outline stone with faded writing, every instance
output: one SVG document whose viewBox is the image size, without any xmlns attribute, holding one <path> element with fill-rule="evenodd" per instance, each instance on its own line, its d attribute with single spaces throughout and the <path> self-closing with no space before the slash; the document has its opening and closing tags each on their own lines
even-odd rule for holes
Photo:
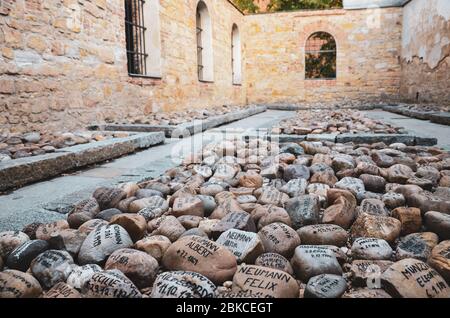
<svg viewBox="0 0 450 318">
<path fill-rule="evenodd" d="M 196 216 L 190 215 L 184 215 L 177 218 L 184 228 L 188 230 L 193 228 L 197 228 L 199 224 L 203 219 L 204 218 Z"/>
<path fill-rule="evenodd" d="M 286 202 L 289 198 L 290 197 L 286 194 L 281 192 L 274 188 L 264 188 L 261 194 L 258 199 L 258 203 L 264 205 L 270 205 L 283 206 L 284 202 Z"/>
<path fill-rule="evenodd" d="M 163 257 L 162 263 L 167 270 L 174 271 L 180 270 L 185 271 L 194 271 L 205 276 L 216 284 L 220 284 L 231 279 L 236 271 L 237 267 L 236 257 L 226 248 L 208 239 L 196 236 L 188 236 L 182 238 L 170 246 Z"/>
<path fill-rule="evenodd" d="M 284 167 L 283 174 L 284 180 L 287 182 L 294 179 L 302 179 L 309 180 L 310 176 L 310 173 L 309 168 L 303 165 L 298 165 L 294 164 L 292 165 L 288 165 L 285 169 Z"/>
<path fill-rule="evenodd" d="M 132 182 L 128 182 L 126 183 L 122 183 L 117 187 L 124 191 L 127 195 L 127 198 L 134 197 L 136 193 L 140 188 L 139 187 L 136 183 Z"/>
<path fill-rule="evenodd" d="M 289 215 L 285 209 L 272 205 L 265 205 L 263 206 L 259 206 L 251 212 L 252 217 L 257 225 L 258 230 L 260 230 L 267 225 L 278 222 L 283 223 L 289 226 L 293 225 L 292 224 L 291 219 Z"/>
<path fill-rule="evenodd" d="M 307 188 L 307 193 L 310 194 L 314 194 L 325 198 L 327 197 L 327 193 L 330 188 L 330 186 L 325 184 L 317 183 L 313 183 L 315 184 L 309 184 Z"/>
<path fill-rule="evenodd" d="M 204 178 L 206 179 L 211 177 L 213 173 L 212 169 L 209 167 L 207 166 L 197 165 L 192 169 L 196 172 L 195 173 L 200 175 Z"/>
<path fill-rule="evenodd" d="M 239 195 L 241 196 L 237 196 L 236 200 L 240 205 L 252 203 L 256 203 L 258 200 L 255 196 L 251 195 Z"/>
<path fill-rule="evenodd" d="M 0 232 L 0 256 L 4 259 L 6 259 L 11 252 L 16 248 L 28 241 L 30 240 L 28 236 L 25 233 L 17 231 L 7 231 L 3 232 Z"/>
<path fill-rule="evenodd" d="M 88 234 L 95 230 L 97 228 L 103 226 L 108 225 L 108 222 L 104 220 L 98 219 L 94 219 L 86 222 L 79 227 L 78 231 L 82 233 Z"/>
<path fill-rule="evenodd" d="M 258 234 L 262 241 L 266 252 L 271 252 L 280 254 L 285 257 L 289 258 L 293 255 L 295 248 L 301 244 L 300 239 L 296 231 L 292 228 L 283 223 L 276 222 L 268 225 L 261 229 Z"/>
<path fill-rule="evenodd" d="M 264 253 L 264 247 L 260 238 L 256 233 L 234 229 L 231 229 L 219 235 L 221 236 L 215 241 L 228 249 L 236 256 L 238 263 L 253 264 L 258 256 Z"/>
<path fill-rule="evenodd" d="M 291 265 L 288 259 L 281 255 L 277 253 L 264 253 L 259 256 L 255 261 L 255 265 L 260 266 L 271 268 L 283 271 L 291 275 L 293 275 L 293 270 Z"/>
<path fill-rule="evenodd" d="M 111 209 L 108 209 L 101 212 L 97 214 L 95 218 L 104 220 L 108 222 L 115 216 L 124 213 L 120 210 L 115 208 Z"/>
<path fill-rule="evenodd" d="M 51 237 L 53 233 L 66 229 L 69 229 L 69 225 L 67 221 L 65 220 L 58 220 L 60 221 L 50 222 L 52 223 L 43 224 L 38 227 L 36 231 L 36 238 L 40 240 L 49 240 Z"/>
<path fill-rule="evenodd" d="M 431 254 L 432 249 L 425 240 L 413 234 L 414 235 L 408 235 L 400 239 L 397 245 L 396 250 L 396 259 L 399 260 L 409 258 L 413 258 L 421 260 L 426 263 Z"/>
<path fill-rule="evenodd" d="M 205 195 L 197 195 L 197 199 L 198 198 L 203 202 L 204 212 L 204 213 L 206 217 L 210 216 L 212 212 L 216 209 L 217 205 L 216 201 L 215 201 L 214 197 Z"/>
<path fill-rule="evenodd" d="M 383 203 L 390 209 L 394 209 L 400 207 L 405 206 L 406 201 L 404 196 L 402 194 L 393 192 L 389 192 L 385 194 L 384 194 L 382 198 Z"/>
<path fill-rule="evenodd" d="M 159 219 L 155 220 L 157 227 L 152 233 L 152 235 L 162 235 L 167 237 L 173 242 L 179 239 L 186 230 L 177 218 L 171 215 L 169 216 L 164 216 Z"/>
<path fill-rule="evenodd" d="M 382 274 L 381 279 L 383 289 L 387 291 L 392 297 L 411 298 L 450 298 L 450 288 L 440 274 L 429 265 L 419 260 L 413 259 L 405 259 L 395 263 L 391 266 Z"/>
<path fill-rule="evenodd" d="M 310 245 L 301 245 L 296 248 L 291 263 L 297 278 L 306 283 L 313 277 L 323 274 L 329 274 L 342 275 L 342 269 L 333 251 L 326 246 Z"/>
<path fill-rule="evenodd" d="M 311 278 L 307 284 L 304 294 L 304 298 L 341 298 L 347 289 L 347 282 L 342 276 L 329 274 L 324 274 Z"/>
<path fill-rule="evenodd" d="M 263 183 L 263 179 L 259 174 L 251 173 L 248 172 L 239 177 L 239 185 L 243 187 L 250 188 L 258 188 L 262 187 Z"/>
<path fill-rule="evenodd" d="M 135 194 L 136 199 L 140 199 L 153 197 L 154 196 L 158 196 L 163 198 L 164 196 L 162 193 L 156 190 L 150 189 L 139 189 Z"/>
<path fill-rule="evenodd" d="M 143 216 L 135 214 L 122 214 L 114 216 L 110 221 L 109 224 L 116 224 L 121 226 L 128 232 L 134 243 L 144 237 L 147 229 L 147 224 L 146 220 Z"/>
<path fill-rule="evenodd" d="M 80 265 L 93 264 L 101 264 L 116 250 L 129 247 L 133 245 L 133 242 L 131 238 L 124 228 L 117 224 L 98 227 L 87 236 L 80 249 L 78 257 L 78 261 Z"/>
<path fill-rule="evenodd" d="M 429 264 L 440 273 L 441 276 L 450 284 L 450 241 L 447 240 L 442 242 L 433 248 L 431 255 L 428 261 Z"/>
<path fill-rule="evenodd" d="M 355 299 L 366 299 L 370 298 L 377 299 L 388 299 L 393 298 L 387 293 L 381 289 L 361 288 L 362 289 L 358 289 L 352 290 L 346 293 L 342 296 L 342 298 Z"/>
<path fill-rule="evenodd" d="M 317 196 L 313 195 L 303 195 L 291 199 L 287 201 L 286 206 L 286 210 L 290 217 L 292 222 L 292 226 L 294 229 L 298 229 L 301 227 L 318 223 L 319 221 L 320 203 Z"/>
<path fill-rule="evenodd" d="M 279 189 L 281 192 L 285 193 L 291 197 L 293 197 L 305 194 L 306 189 L 308 184 L 306 179 L 293 179 Z"/>
<path fill-rule="evenodd" d="M 450 239 L 450 215 L 434 211 L 430 211 L 425 214 L 424 219 L 425 226 L 428 230 L 437 234 L 441 240 L 446 240 Z"/>
<path fill-rule="evenodd" d="M 419 232 L 422 226 L 422 217 L 420 209 L 411 207 L 400 207 L 392 210 L 392 217 L 398 219 L 401 223 L 401 235 L 407 235 L 413 233 Z"/>
<path fill-rule="evenodd" d="M 18 271 L 26 272 L 34 258 L 35 258 L 40 254 L 44 252 L 50 248 L 50 244 L 46 241 L 40 240 L 32 240 L 24 243 L 16 248 L 11 252 L 6 260 L 6 264 L 9 269 L 20 270 Z"/>
<path fill-rule="evenodd" d="M 118 270 L 111 270 L 96 273 L 95 272 L 82 288 L 82 293 L 84 297 L 91 298 L 142 298 L 142 295 L 138 289 L 123 273 Z"/>
<path fill-rule="evenodd" d="M 352 193 L 356 196 L 358 193 L 366 191 L 365 190 L 365 189 L 363 181 L 357 178 L 349 177 L 345 177 L 335 184 L 335 187 L 339 189 L 350 191 Z"/>
<path fill-rule="evenodd" d="M 373 153 L 372 154 L 372 158 L 378 167 L 383 168 L 388 168 L 395 164 L 395 162 L 394 158 L 388 155 L 378 151 L 377 151 Z"/>
<path fill-rule="evenodd" d="M 44 294 L 43 298 L 52 299 L 76 299 L 81 298 L 81 294 L 75 289 L 69 285 L 63 282 L 60 282 L 52 287 L 51 289 Z"/>
<path fill-rule="evenodd" d="M 162 258 L 169 247 L 172 243 L 168 238 L 162 235 L 156 235 L 147 237 L 135 243 L 135 248 L 141 251 L 145 252 L 154 258 L 159 262 L 163 259 Z"/>
<path fill-rule="evenodd" d="M 382 239 L 360 237 L 355 240 L 352 246 L 351 251 L 353 259 L 372 260 L 388 260 L 391 258 L 393 251 L 389 243 Z"/>
<path fill-rule="evenodd" d="M 201 217 L 205 216 L 204 215 L 204 206 L 202 200 L 195 196 L 186 196 L 180 197 L 175 199 L 172 210 L 172 214 L 177 217 L 184 215 L 193 215 Z"/>
<path fill-rule="evenodd" d="M 323 212 L 322 223 L 329 224 L 333 224 L 338 225 L 347 230 L 353 223 L 357 215 L 356 208 L 357 202 L 355 196 L 351 192 L 344 190 L 335 189 L 331 189 L 327 191 L 329 207 Z"/>
<path fill-rule="evenodd" d="M 96 216 L 100 211 L 100 206 L 95 198 L 90 198 L 77 203 L 69 214 L 68 213 L 67 221 L 71 228 L 77 229 L 84 223 L 90 220 Z"/>
<path fill-rule="evenodd" d="M 353 238 L 366 237 L 382 239 L 386 240 L 389 243 L 393 243 L 400 236 L 401 230 L 401 222 L 395 218 L 382 216 L 377 216 L 364 213 L 358 216 L 358 217 L 351 227 L 351 235 Z"/>
<path fill-rule="evenodd" d="M 365 213 L 377 216 L 389 216 L 390 214 L 389 212 L 382 201 L 377 199 L 364 199 L 361 203 L 361 204 L 358 208 L 358 212 L 361 213 Z"/>
<path fill-rule="evenodd" d="M 151 298 L 161 298 L 168 299 L 166 298 L 184 299 L 207 298 L 216 298 L 216 287 L 214 283 L 209 280 L 206 276 L 195 272 L 183 271 L 174 271 L 172 272 L 165 272 L 158 275 L 154 283 L 151 295 Z"/>
<path fill-rule="evenodd" d="M 313 174 L 310 180 L 311 184 L 318 183 L 325 184 L 331 187 L 334 187 L 337 182 L 339 181 L 335 174 L 333 170 L 326 170 L 324 171 L 320 171 Z"/>
<path fill-rule="evenodd" d="M 299 287 L 297 281 L 289 274 L 283 271 L 266 267 L 251 265 L 243 265 L 238 267 L 237 271 L 233 278 L 232 292 L 244 292 L 246 291 L 256 295 L 261 298 L 298 298 L 299 294 Z"/>
<path fill-rule="evenodd" d="M 42 288 L 38 280 L 30 274 L 15 270 L 6 270 L 0 273 L 0 298 L 35 298 L 39 297 L 42 293 Z"/>
<path fill-rule="evenodd" d="M 226 180 L 234 178 L 238 171 L 232 166 L 228 164 L 217 164 L 215 168 L 214 174 L 213 177 L 215 179 L 222 180 Z"/>
<path fill-rule="evenodd" d="M 80 291 L 85 284 L 89 279 L 90 279 L 93 274 L 99 272 L 103 271 L 103 270 L 99 265 L 93 264 L 87 264 L 89 265 L 77 266 L 72 266 L 72 271 L 68 277 L 67 280 L 67 284 L 72 287 Z"/>
<path fill-rule="evenodd" d="M 358 175 L 372 175 L 376 176 L 379 175 L 380 168 L 378 167 L 374 164 L 366 162 L 359 162 L 357 165 L 356 169 L 355 167 L 355 173 Z"/>
<path fill-rule="evenodd" d="M 335 171 L 337 171 L 351 169 L 355 168 L 355 162 L 352 156 L 344 154 L 338 154 L 333 157 L 332 162 L 332 166 Z"/>
<path fill-rule="evenodd" d="M 118 188 L 99 187 L 101 188 L 96 189 L 93 195 L 93 196 L 97 201 L 99 205 L 101 210 L 105 210 L 111 208 L 115 208 L 120 201 L 126 198 L 127 198 L 127 193 L 123 190 L 119 188 Z"/>
<path fill-rule="evenodd" d="M 340 226 L 332 224 L 317 224 L 300 228 L 297 232 L 299 234 L 302 244 L 309 245 L 332 245 L 340 247 L 345 246 L 348 240 L 348 232 Z"/>
<path fill-rule="evenodd" d="M 48 289 L 60 282 L 65 282 L 72 271 L 74 263 L 72 256 L 66 251 L 52 250 L 47 250 L 35 258 L 32 262 L 30 266 L 31 271 L 34 277 L 36 277 L 40 283 L 43 287 Z"/>
<path fill-rule="evenodd" d="M 352 285 L 358 287 L 362 287 L 381 288 L 381 284 L 380 279 L 381 275 L 394 263 L 388 260 L 354 260 L 351 264 L 350 271 L 351 275 Z"/>
<path fill-rule="evenodd" d="M 413 177 L 414 173 L 412 169 L 409 166 L 401 164 L 397 164 L 392 166 L 388 169 L 387 174 L 389 182 L 395 183 L 404 184 L 412 177 Z"/>
<path fill-rule="evenodd" d="M 167 212 L 169 208 L 169 206 L 168 202 L 164 199 L 158 196 L 153 196 L 153 197 L 136 200 L 130 203 L 128 210 L 129 213 L 137 213 L 142 210 L 146 208 L 154 210 L 157 210 L 163 213 Z"/>
<path fill-rule="evenodd" d="M 386 184 L 386 180 L 382 177 L 368 174 L 361 174 L 359 178 L 363 181 L 365 189 L 368 191 L 377 192 L 375 193 L 380 193 L 384 192 Z"/>
<path fill-rule="evenodd" d="M 108 258 L 105 265 L 105 270 L 111 270 L 116 269 L 121 271 L 126 276 L 140 289 L 146 288 L 151 286 L 156 276 L 159 266 L 157 260 L 148 254 L 144 252 L 133 249 L 120 249 L 111 254 Z"/>
<path fill-rule="evenodd" d="M 231 229 L 235 229 L 250 232 L 256 232 L 256 226 L 250 214 L 246 212 L 233 212 L 228 214 L 217 223 L 214 227 L 211 232 L 212 238 L 216 239 L 223 233 Z"/>
</svg>

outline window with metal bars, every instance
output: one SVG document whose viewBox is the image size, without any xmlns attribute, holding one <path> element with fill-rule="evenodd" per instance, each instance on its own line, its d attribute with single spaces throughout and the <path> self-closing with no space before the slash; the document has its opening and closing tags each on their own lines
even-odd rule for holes
<svg viewBox="0 0 450 318">
<path fill-rule="evenodd" d="M 203 32 L 201 20 L 201 14 L 199 10 L 197 10 L 196 22 L 196 26 L 197 46 L 197 56 L 198 76 L 199 80 L 203 80 L 204 79 L 203 72 L 204 68 L 203 61 L 203 52 L 202 39 L 203 35 L 202 32 Z"/>
<path fill-rule="evenodd" d="M 336 62 L 336 56 L 337 52 L 335 39 L 329 33 L 323 32 L 316 32 L 309 37 L 306 43 L 305 52 L 305 79 L 335 79 L 337 71 Z"/>
<path fill-rule="evenodd" d="M 136 76 L 143 75 L 147 75 L 147 67 L 146 62 L 148 55 L 146 52 L 145 37 L 146 28 L 144 24 L 144 8 L 145 0 L 125 0 L 125 20 L 126 38 L 128 69 L 128 74 Z"/>
</svg>

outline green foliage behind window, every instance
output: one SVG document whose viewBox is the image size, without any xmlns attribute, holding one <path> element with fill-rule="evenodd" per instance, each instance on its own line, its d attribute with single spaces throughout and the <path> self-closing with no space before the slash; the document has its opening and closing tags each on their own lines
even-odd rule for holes
<svg viewBox="0 0 450 318">
<path fill-rule="evenodd" d="M 236 6 L 240 8 L 240 10 L 241 10 L 246 13 L 254 13 L 258 12 L 258 8 L 259 9 L 257 5 L 255 5 L 253 0 L 233 0 L 233 4 L 234 2 Z"/>
<path fill-rule="evenodd" d="M 338 8 L 342 8 L 343 4 L 342 5 L 343 0 L 272 0 L 269 6 L 269 11 L 285 11 L 303 9 L 321 9 Z"/>
</svg>

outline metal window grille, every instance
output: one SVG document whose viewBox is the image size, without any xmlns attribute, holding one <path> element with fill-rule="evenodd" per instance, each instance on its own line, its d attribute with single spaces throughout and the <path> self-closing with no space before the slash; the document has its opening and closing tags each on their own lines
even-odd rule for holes
<svg viewBox="0 0 450 318">
<path fill-rule="evenodd" d="M 305 78 L 310 79 L 336 79 L 336 56 L 337 52 L 335 39 L 330 34 L 323 32 L 317 32 L 310 36 L 306 43 L 305 52 Z"/>
<path fill-rule="evenodd" d="M 126 43 L 128 67 L 128 73 L 131 75 L 146 75 L 147 71 L 146 60 L 148 56 L 146 52 L 145 37 L 145 33 L 147 29 L 144 25 L 144 8 L 145 0 L 125 0 L 125 19 L 126 39 Z"/>
<path fill-rule="evenodd" d="M 196 24 L 197 47 L 197 58 L 198 72 L 198 76 L 199 80 L 203 80 L 204 76 L 203 53 L 204 47 L 203 49 L 202 43 L 203 31 L 201 21 L 201 15 L 199 11 L 197 11 Z"/>
<path fill-rule="evenodd" d="M 234 42 L 234 27 L 232 31 L 231 48 L 231 61 L 232 73 L 232 77 L 233 85 L 235 82 L 235 52 L 234 47 L 235 49 Z"/>
</svg>

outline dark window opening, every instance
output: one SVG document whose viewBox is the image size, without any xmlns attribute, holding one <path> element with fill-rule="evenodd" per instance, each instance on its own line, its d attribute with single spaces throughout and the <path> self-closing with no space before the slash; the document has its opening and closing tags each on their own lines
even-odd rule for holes
<svg viewBox="0 0 450 318">
<path fill-rule="evenodd" d="M 145 48 L 145 35 L 146 29 L 144 25 L 144 8 L 145 0 L 125 0 L 125 19 L 126 39 L 126 43 L 128 67 L 128 73 L 131 75 L 146 75 L 147 71 L 146 60 L 148 55 Z"/>
<path fill-rule="evenodd" d="M 198 76 L 199 80 L 203 80 L 204 77 L 203 74 L 204 67 L 203 62 L 203 50 L 202 42 L 203 30 L 201 22 L 201 14 L 199 10 L 197 10 L 196 25 L 197 45 L 197 58 L 198 72 Z"/>
<path fill-rule="evenodd" d="M 305 79 L 336 79 L 336 56 L 337 50 L 336 41 L 331 34 L 324 32 L 318 32 L 311 35 L 306 42 L 305 53 Z"/>
</svg>

